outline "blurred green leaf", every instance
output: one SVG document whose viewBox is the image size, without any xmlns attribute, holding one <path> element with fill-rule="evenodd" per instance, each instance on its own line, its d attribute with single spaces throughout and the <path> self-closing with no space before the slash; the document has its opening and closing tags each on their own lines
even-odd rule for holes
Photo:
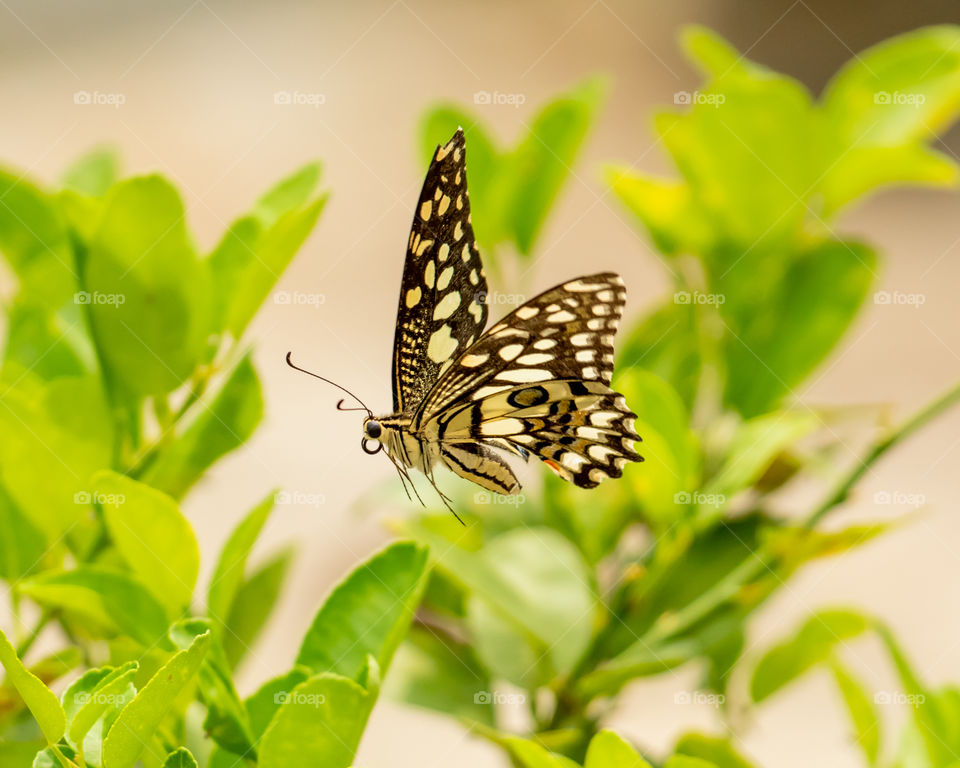
<svg viewBox="0 0 960 768">
<path fill-rule="evenodd" d="M 244 702 L 250 721 L 252 734 L 255 742 L 259 742 L 274 716 L 282 704 L 287 700 L 289 693 L 302 683 L 308 680 L 311 676 L 310 670 L 304 667 L 295 667 L 288 672 L 267 681 L 251 696 Z"/>
<path fill-rule="evenodd" d="M 229 374 L 209 405 L 203 404 L 192 422 L 163 449 L 158 458 L 145 473 L 144 479 L 152 485 L 163 490 L 176 498 L 181 498 L 218 459 L 237 448 L 249 439 L 263 416 L 263 395 L 259 379 L 249 354 L 244 356 Z"/>
<path fill-rule="evenodd" d="M 230 667 L 235 668 L 252 648 L 263 630 L 269 617 L 276 606 L 281 588 L 293 558 L 294 550 L 284 550 L 275 555 L 253 571 L 238 589 L 227 618 L 223 642 Z"/>
<path fill-rule="evenodd" d="M 877 765 L 882 737 L 881 723 L 872 700 L 860 681 L 853 676 L 846 667 L 837 660 L 833 660 L 830 666 L 852 722 L 857 742 L 863 751 L 869 765 L 873 766 Z"/>
<path fill-rule="evenodd" d="M 580 768 L 574 761 L 564 756 L 550 752 L 538 743 L 517 737 L 509 736 L 498 737 L 497 742 L 506 749 L 513 759 L 514 763 L 523 768 Z M 643 768 L 642 764 L 637 768 Z"/>
<path fill-rule="evenodd" d="M 166 635 L 167 618 L 165 609 L 140 582 L 126 574 L 89 566 L 84 566 L 70 571 L 46 571 L 21 582 L 18 587 L 19 591 L 42 605 L 83 617 L 87 630 L 126 634 L 147 648 L 151 648 Z"/>
<path fill-rule="evenodd" d="M 10 582 L 14 582 L 28 575 L 36 569 L 41 568 L 48 551 L 48 546 L 44 535 L 17 506 L 4 488 L 0 484 L 0 531 L 4 531 L 0 539 L 0 577 Z"/>
<path fill-rule="evenodd" d="M 333 590 L 320 609 L 304 638 L 296 662 L 317 672 L 333 672 L 353 680 L 362 672 L 369 656 L 373 656 L 381 670 L 385 672 L 398 645 L 406 634 L 425 587 L 427 570 L 427 550 L 411 542 L 398 542 L 382 550 L 357 568 Z"/>
<path fill-rule="evenodd" d="M 529 634 L 512 618 L 503 616 L 487 601 L 477 595 L 469 595 L 466 606 L 465 626 L 477 657 L 493 679 L 506 681 L 526 690 L 533 690 L 539 686 L 547 684 L 554 676 L 554 670 L 546 648 L 538 638 Z"/>
<path fill-rule="evenodd" d="M 101 359 L 114 380 L 136 395 L 162 395 L 178 387 L 190 374 L 201 359 L 211 329 L 210 316 L 211 280 L 207 264 L 198 258 L 185 225 L 185 211 L 177 189 L 160 176 L 147 176 L 125 180 L 112 187 L 106 198 L 103 214 L 87 253 L 83 297 L 89 308 L 93 332 Z"/>
<path fill-rule="evenodd" d="M 111 471 L 98 473 L 92 480 L 111 538 L 130 569 L 151 592 L 158 601 L 168 607 L 171 617 L 178 615 L 191 601 L 199 570 L 199 549 L 192 527 L 173 499 L 152 487 Z"/>
<path fill-rule="evenodd" d="M 84 332 L 78 308 L 71 304 L 57 313 L 41 305 L 21 299 L 14 301 L 7 315 L 8 324 L 6 342 L 3 349 L 3 362 L 5 366 L 13 361 L 46 381 L 61 376 L 81 376 L 95 371 L 92 347 Z"/>
<path fill-rule="evenodd" d="M 13 646 L 2 631 L 0 631 L 0 662 L 6 671 L 7 680 L 15 687 L 38 724 L 48 744 L 56 744 L 62 737 L 66 728 L 66 717 L 57 696 L 37 677 L 24 666 Z"/>
<path fill-rule="evenodd" d="M 93 473 L 110 465 L 113 447 L 112 420 L 98 380 L 93 377 L 54 379 L 36 391 L 24 389 L 22 384 L 6 390 L 0 401 L 0 431 L 5 436 L 0 442 L 0 476 L 12 499 L 33 524 L 44 532 L 49 542 L 58 542 L 71 531 L 89 508 L 88 480 Z"/>
<path fill-rule="evenodd" d="M 209 633 L 195 638 L 190 647 L 179 651 L 166 662 L 127 706 L 121 712 L 103 743 L 103 759 L 107 768 L 132 768 L 144 752 L 152 753 L 151 738 L 160 724 L 173 707 L 182 690 L 189 684 L 198 671 L 206 653 L 210 638 Z"/>
<path fill-rule="evenodd" d="M 552 100 L 538 112 L 520 144 L 506 159 L 514 179 L 512 186 L 512 205 L 506 206 L 505 211 L 517 248 L 522 255 L 528 256 L 561 189 L 572 173 L 572 169 L 590 127 L 595 119 L 603 100 L 607 85 L 603 78 L 595 77 L 585 81 L 567 93 Z"/>
<path fill-rule="evenodd" d="M 119 177 L 120 161 L 118 154 L 113 148 L 102 147 L 93 150 L 83 155 L 72 164 L 63 175 L 62 182 L 64 187 L 84 195 L 95 197 L 103 196 Z"/>
<path fill-rule="evenodd" d="M 755 702 L 760 702 L 800 676 L 814 666 L 827 660 L 838 646 L 842 646 L 846 641 L 860 635 L 870 627 L 869 621 L 859 613 L 843 610 L 826 610 L 815 614 L 805 623 L 793 637 L 773 647 L 762 657 L 754 670 L 751 682 L 751 696 Z"/>
<path fill-rule="evenodd" d="M 728 371 L 727 400 L 746 416 L 759 414 L 774 407 L 780 398 L 792 392 L 836 345 L 860 308 L 875 275 L 876 256 L 873 250 L 860 243 L 828 240 L 799 251 L 776 286 L 769 286 L 767 294 L 749 304 L 729 299 L 721 308 L 730 332 L 726 348 L 726 366 Z M 726 285 L 735 280 L 735 273 L 730 273 L 719 289 L 723 293 Z"/>
<path fill-rule="evenodd" d="M 701 758 L 682 755 L 674 755 L 666 761 L 664 768 L 719 768 L 715 763 Z"/>
<path fill-rule="evenodd" d="M 655 374 L 672 386 L 680 397 L 688 412 L 693 408 L 695 395 L 700 382 L 701 364 L 699 333 L 696 314 L 692 304 L 674 301 L 664 304 L 631 328 L 621 347 L 616 366 L 616 379 L 622 374 L 636 368 Z"/>
<path fill-rule="evenodd" d="M 630 744 L 612 731 L 605 730 L 600 732 L 591 740 L 587 753 L 584 768 L 650 768 L 648 763 L 640 757 Z"/>
<path fill-rule="evenodd" d="M 77 271 L 65 224 L 52 197 L 34 185 L 20 174 L 0 170 L 0 251 L 12 268 L 20 284 L 21 296 L 25 299 L 53 309 L 67 301 L 76 290 Z"/>
<path fill-rule="evenodd" d="M 709 736 L 697 733 L 689 733 L 681 737 L 674 750 L 676 754 L 683 755 L 708 761 L 719 768 L 752 768 L 751 764 L 737 752 L 728 739 Z"/>
<path fill-rule="evenodd" d="M 896 183 L 956 184 L 958 166 L 948 157 L 925 146 L 955 120 L 960 109 L 960 53 L 955 49 L 960 41 L 960 27 L 943 25 L 917 29 L 884 41 L 854 56 L 833 78 L 825 89 L 822 100 L 823 112 L 835 139 L 829 147 L 831 166 L 821 185 L 827 212 L 832 213 L 844 205 L 880 186 Z"/>
<path fill-rule="evenodd" d="M 327 200 L 327 195 L 313 196 L 320 177 L 320 165 L 313 162 L 282 180 L 257 201 L 252 212 L 234 222 L 210 256 L 209 260 L 215 286 L 215 325 L 218 330 L 229 330 L 235 338 L 239 338 L 281 274 L 312 231 Z"/>
<path fill-rule="evenodd" d="M 323 673 L 310 678 L 286 693 L 286 699 L 274 716 L 262 739 L 258 764 L 262 768 L 348 768 L 352 763 L 371 708 L 370 697 L 375 694 L 353 680 L 331 673 Z"/>
<path fill-rule="evenodd" d="M 180 747 L 168 755 L 163 765 L 163 768 L 199 768 L 196 760 L 187 748 Z"/>
<path fill-rule="evenodd" d="M 413 626 L 405 642 L 398 649 L 385 685 L 385 693 L 391 697 L 420 707 L 454 716 L 464 717 L 490 726 L 494 725 L 490 681 L 486 672 L 480 667 L 470 646 L 429 628 Z"/>
<path fill-rule="evenodd" d="M 208 613 L 222 636 L 226 622 L 235 603 L 235 599 L 245 577 L 247 560 L 273 508 L 275 494 L 271 494 L 253 508 L 233 531 L 222 549 L 209 585 L 207 599 Z"/>
<path fill-rule="evenodd" d="M 121 710 L 134 696 L 136 691 L 133 685 L 133 679 L 139 668 L 138 662 L 132 661 L 118 667 L 103 667 L 90 669 L 70 685 L 63 694 L 62 701 L 67 718 L 67 739 L 71 746 L 79 751 L 83 745 L 88 733 L 108 712 Z"/>
</svg>

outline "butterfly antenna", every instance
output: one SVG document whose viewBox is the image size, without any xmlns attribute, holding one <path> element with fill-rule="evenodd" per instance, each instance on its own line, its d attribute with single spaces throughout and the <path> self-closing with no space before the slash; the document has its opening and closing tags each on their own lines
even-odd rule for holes
<svg viewBox="0 0 960 768">
<path fill-rule="evenodd" d="M 346 408 L 342 407 L 344 400 L 338 400 L 337 409 L 343 411 L 349 411 L 362 410 L 372 416 L 372 412 L 359 397 L 349 390 L 333 381 L 296 365 L 292 360 L 292 351 L 287 353 L 286 358 L 286 362 L 291 368 L 321 380 L 339 389 L 347 394 L 359 403 L 362 408 Z"/>
</svg>

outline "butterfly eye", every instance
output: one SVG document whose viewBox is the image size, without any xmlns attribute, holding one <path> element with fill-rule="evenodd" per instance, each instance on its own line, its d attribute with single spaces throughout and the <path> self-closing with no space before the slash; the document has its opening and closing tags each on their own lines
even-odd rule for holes
<svg viewBox="0 0 960 768">
<path fill-rule="evenodd" d="M 378 440 L 382 433 L 382 429 L 381 424 L 377 421 L 369 418 L 364 425 L 366 436 L 371 439 Z"/>
</svg>

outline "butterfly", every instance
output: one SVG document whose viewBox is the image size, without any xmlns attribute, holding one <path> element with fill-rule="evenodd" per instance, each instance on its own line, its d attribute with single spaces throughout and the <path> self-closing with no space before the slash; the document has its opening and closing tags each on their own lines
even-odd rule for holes
<svg viewBox="0 0 960 768">
<path fill-rule="evenodd" d="M 624 397 L 610 387 L 614 356 L 613 341 L 626 299 L 623 280 L 614 273 L 600 273 L 569 280 L 532 298 L 485 331 L 488 316 L 486 279 L 472 228 L 466 174 L 466 147 L 462 128 L 448 142 L 436 148 L 424 182 L 408 240 L 397 315 L 392 364 L 393 414 L 377 417 L 354 394 L 335 384 L 360 402 L 361 409 L 337 408 L 364 411 L 362 447 L 370 455 L 385 449 L 406 487 L 410 469 L 422 471 L 446 503 L 450 501 L 437 487 L 433 469 L 441 465 L 486 490 L 500 494 L 516 494 L 521 486 L 507 458 L 536 456 L 563 479 L 589 489 L 606 479 L 620 477 L 626 462 L 642 461 L 634 446 L 641 439 L 634 429 L 635 414 L 627 407 Z"/>
</svg>

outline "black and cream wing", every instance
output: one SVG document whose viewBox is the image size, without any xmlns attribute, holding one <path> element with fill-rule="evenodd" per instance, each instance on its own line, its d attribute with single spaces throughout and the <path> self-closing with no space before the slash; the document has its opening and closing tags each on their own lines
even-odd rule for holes
<svg viewBox="0 0 960 768">
<path fill-rule="evenodd" d="M 450 141 L 435 150 L 418 202 L 409 238 L 401 285 L 393 357 L 393 392 L 395 413 L 412 413 L 456 357 L 480 337 L 487 320 L 486 292 L 487 286 L 471 223 L 465 166 L 465 143 L 463 131 L 459 128 Z"/>
<path fill-rule="evenodd" d="M 452 466 L 450 454 L 470 464 L 465 446 L 476 441 L 486 446 L 531 452 L 545 461 L 558 475 L 582 487 L 593 487 L 608 477 L 619 477 L 626 462 L 641 460 L 633 444 L 640 439 L 633 427 L 635 417 L 622 396 L 609 387 L 613 368 L 613 340 L 622 312 L 625 296 L 622 279 L 613 273 L 605 273 L 573 279 L 532 299 L 499 322 L 455 360 L 424 401 L 413 424 L 426 439 L 439 441 L 444 462 L 464 477 L 480 482 L 463 467 Z M 501 483 L 500 491 L 510 493 L 509 483 Z"/>
</svg>

